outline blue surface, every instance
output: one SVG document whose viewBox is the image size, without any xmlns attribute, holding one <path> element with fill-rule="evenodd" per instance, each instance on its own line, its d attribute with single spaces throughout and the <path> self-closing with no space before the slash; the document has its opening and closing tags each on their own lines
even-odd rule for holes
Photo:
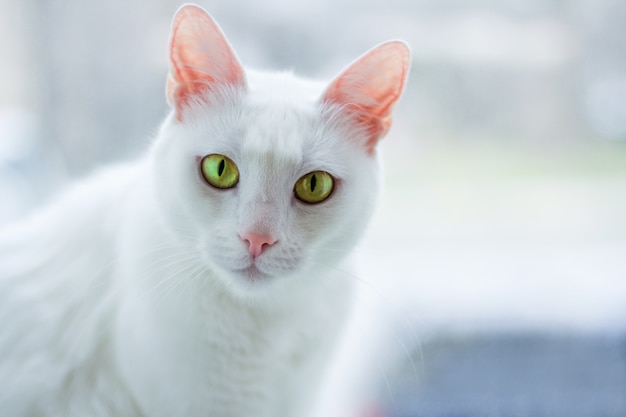
<svg viewBox="0 0 626 417">
<path fill-rule="evenodd" d="M 398 417 L 626 417 L 626 336 L 597 336 L 591 337 L 523 335 L 485 335 L 481 337 L 439 339 L 422 345 L 422 354 L 416 353 L 414 357 L 418 371 L 417 377 L 408 363 L 395 375 L 388 399 L 389 416 Z"/>
</svg>

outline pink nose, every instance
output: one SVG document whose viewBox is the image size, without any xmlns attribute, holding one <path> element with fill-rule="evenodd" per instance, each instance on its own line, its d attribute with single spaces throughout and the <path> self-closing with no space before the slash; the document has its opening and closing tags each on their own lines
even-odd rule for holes
<svg viewBox="0 0 626 417">
<path fill-rule="evenodd" d="M 270 236 L 263 235 L 259 235 L 252 233 L 248 233 L 241 236 L 244 241 L 248 242 L 249 248 L 249 253 L 255 258 L 262 254 L 263 251 L 274 244 L 277 240 Z"/>
</svg>

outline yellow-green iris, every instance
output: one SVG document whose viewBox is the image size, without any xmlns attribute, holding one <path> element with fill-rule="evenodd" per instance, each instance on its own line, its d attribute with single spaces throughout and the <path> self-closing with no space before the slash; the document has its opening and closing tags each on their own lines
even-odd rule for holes
<svg viewBox="0 0 626 417">
<path fill-rule="evenodd" d="M 234 187 L 239 182 L 239 172 L 235 163 L 229 158 L 220 154 L 208 154 L 201 161 L 201 171 L 203 176 L 208 183 L 213 186 L 220 189 L 226 189 Z"/>
<path fill-rule="evenodd" d="M 328 198 L 331 194 L 334 188 L 334 179 L 330 174 L 324 171 L 314 171 L 303 176 L 295 183 L 294 188 L 295 197 L 301 201 L 312 204 L 320 203 Z"/>
</svg>

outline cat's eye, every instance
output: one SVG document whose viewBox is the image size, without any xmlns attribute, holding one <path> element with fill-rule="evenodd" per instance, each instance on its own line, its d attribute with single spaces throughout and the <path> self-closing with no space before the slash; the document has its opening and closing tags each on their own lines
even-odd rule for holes
<svg viewBox="0 0 626 417">
<path fill-rule="evenodd" d="M 239 182 L 239 172 L 235 163 L 229 158 L 220 154 L 210 154 L 203 157 L 200 164 L 202 175 L 207 182 L 214 187 L 221 189 L 226 189 L 234 187 Z"/>
<path fill-rule="evenodd" d="M 330 174 L 324 171 L 314 171 L 303 176 L 294 184 L 294 194 L 297 199 L 306 203 L 314 204 L 319 203 L 327 199 L 331 194 L 334 188 L 334 179 Z"/>
</svg>

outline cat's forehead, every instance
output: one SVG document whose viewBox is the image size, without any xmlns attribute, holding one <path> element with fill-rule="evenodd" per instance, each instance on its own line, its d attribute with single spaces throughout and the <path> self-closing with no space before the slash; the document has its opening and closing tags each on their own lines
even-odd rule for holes
<svg viewBox="0 0 626 417">
<path fill-rule="evenodd" d="M 319 106 L 293 106 L 286 103 L 275 103 L 256 106 L 247 113 L 248 118 L 247 128 L 240 139 L 238 153 L 262 172 L 270 172 L 277 169 L 296 172 L 300 174 L 315 170 L 326 170 L 340 176 L 345 174 L 345 161 L 348 155 L 352 154 L 352 148 L 325 120 Z"/>
<path fill-rule="evenodd" d="M 249 87 L 244 100 L 245 133 L 240 146 L 242 152 L 250 154 L 265 155 L 271 155 L 276 158 L 297 162 L 303 159 L 308 143 L 313 135 L 319 117 L 317 103 L 320 92 L 320 85 L 313 82 L 302 80 L 289 73 L 265 73 L 251 72 L 248 77 Z"/>
<path fill-rule="evenodd" d="M 272 101 L 291 103 L 292 105 L 313 104 L 321 97 L 325 84 L 321 82 L 301 78 L 296 76 L 290 72 L 271 72 L 247 71 L 248 90 L 247 94 L 251 102 L 265 103 Z"/>
<path fill-rule="evenodd" d="M 246 130 L 240 146 L 242 152 L 252 154 L 269 154 L 295 160 L 301 159 L 303 151 L 303 146 L 306 139 L 311 134 L 310 130 L 313 121 L 310 112 L 299 110 L 285 104 L 271 103 L 273 104 L 255 105 L 249 109 L 247 116 L 248 121 Z"/>
</svg>

